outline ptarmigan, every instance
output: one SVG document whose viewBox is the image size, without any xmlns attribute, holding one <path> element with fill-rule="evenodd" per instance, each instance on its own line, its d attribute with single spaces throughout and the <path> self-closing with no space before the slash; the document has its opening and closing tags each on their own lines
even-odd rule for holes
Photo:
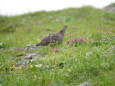
<svg viewBox="0 0 115 86">
<path fill-rule="evenodd" d="M 59 44 L 63 42 L 64 34 L 67 27 L 68 26 L 63 26 L 62 30 L 61 30 L 58 32 L 51 34 L 50 34 L 46 36 L 37 44 L 35 45 L 38 46 L 46 46 L 52 43 L 54 43 L 54 45 Z"/>
</svg>

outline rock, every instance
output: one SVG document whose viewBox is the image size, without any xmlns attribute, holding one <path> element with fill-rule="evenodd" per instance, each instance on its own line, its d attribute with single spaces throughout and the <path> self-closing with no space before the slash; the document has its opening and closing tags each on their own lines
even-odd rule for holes
<svg viewBox="0 0 115 86">
<path fill-rule="evenodd" d="M 41 56 L 37 53 L 25 53 L 25 54 L 21 56 L 21 61 L 19 61 L 16 63 L 17 67 L 25 67 L 28 63 L 30 61 L 35 58 L 35 59 Z"/>
<path fill-rule="evenodd" d="M 28 50 L 37 49 L 35 45 L 29 44 L 28 43 L 26 50 Z"/>
<path fill-rule="evenodd" d="M 115 12 L 115 3 L 114 3 L 110 4 L 110 5 L 103 8 L 103 10 L 113 12 Z"/>
<path fill-rule="evenodd" d="M 1 52 L 3 49 L 0 49 Z"/>
<path fill-rule="evenodd" d="M 38 56 L 38 53 L 26 53 L 24 56 L 24 58 L 28 59 L 32 59 L 37 56 Z"/>
<path fill-rule="evenodd" d="M 23 67 L 21 66 L 26 66 L 28 62 L 27 60 L 20 60 L 22 61 L 19 61 L 16 63 L 17 67 L 21 67 L 19 66 Z"/>
<path fill-rule="evenodd" d="M 86 81 L 88 82 L 84 82 L 78 85 L 79 86 L 89 86 L 89 85 L 91 82 L 91 80 Z"/>
</svg>

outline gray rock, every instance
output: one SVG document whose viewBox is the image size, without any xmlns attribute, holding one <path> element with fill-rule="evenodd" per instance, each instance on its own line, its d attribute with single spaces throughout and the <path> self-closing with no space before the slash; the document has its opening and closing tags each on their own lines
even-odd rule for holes
<svg viewBox="0 0 115 86">
<path fill-rule="evenodd" d="M 38 53 L 26 53 L 24 56 L 24 58 L 28 59 L 32 59 L 37 56 L 38 56 Z"/>
<path fill-rule="evenodd" d="M 0 49 L 1 52 L 3 49 Z"/>
<path fill-rule="evenodd" d="M 30 44 L 28 44 L 26 48 L 26 50 L 31 50 L 36 49 L 38 48 L 34 45 Z"/>
<path fill-rule="evenodd" d="M 79 86 L 89 86 L 89 85 L 91 82 L 91 80 L 86 81 L 88 82 L 84 82 L 78 85 Z"/>
<path fill-rule="evenodd" d="M 21 59 L 21 61 L 16 62 L 17 67 L 25 67 L 28 63 L 30 61 L 39 57 L 41 56 L 37 53 L 26 53 L 20 57 Z"/>
<path fill-rule="evenodd" d="M 16 63 L 18 68 L 19 67 L 22 66 L 20 67 L 25 66 L 26 66 L 28 62 L 28 60 L 23 60 L 19 61 Z"/>
<path fill-rule="evenodd" d="M 103 10 L 113 12 L 115 12 L 115 6 L 106 6 L 108 7 L 104 7 Z"/>
</svg>

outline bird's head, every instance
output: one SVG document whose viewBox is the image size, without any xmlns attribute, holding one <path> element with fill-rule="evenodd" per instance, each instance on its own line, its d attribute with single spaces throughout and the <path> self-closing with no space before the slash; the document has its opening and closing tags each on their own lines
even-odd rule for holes
<svg viewBox="0 0 115 86">
<path fill-rule="evenodd" d="M 63 29 L 67 29 L 68 26 L 64 25 L 66 26 L 63 26 Z"/>
<path fill-rule="evenodd" d="M 61 29 L 60 33 L 64 34 L 66 29 L 67 29 L 68 26 L 63 26 L 62 31 Z"/>
</svg>

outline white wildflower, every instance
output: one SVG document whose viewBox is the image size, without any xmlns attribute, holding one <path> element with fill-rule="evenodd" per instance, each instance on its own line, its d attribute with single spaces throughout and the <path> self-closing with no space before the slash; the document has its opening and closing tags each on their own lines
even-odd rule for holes
<svg viewBox="0 0 115 86">
<path fill-rule="evenodd" d="M 46 68 L 49 68 L 49 65 L 46 65 Z"/>
<path fill-rule="evenodd" d="M 100 64 L 102 65 L 100 66 L 105 67 L 109 67 L 109 64 L 104 62 Z"/>
<path fill-rule="evenodd" d="M 87 51 L 86 56 L 89 56 L 93 54 L 93 52 L 88 52 Z"/>
<path fill-rule="evenodd" d="M 36 61 L 36 58 L 30 60 L 31 62 Z"/>
<path fill-rule="evenodd" d="M 42 64 L 39 64 L 37 65 L 34 66 L 38 68 L 42 67 Z"/>
</svg>

